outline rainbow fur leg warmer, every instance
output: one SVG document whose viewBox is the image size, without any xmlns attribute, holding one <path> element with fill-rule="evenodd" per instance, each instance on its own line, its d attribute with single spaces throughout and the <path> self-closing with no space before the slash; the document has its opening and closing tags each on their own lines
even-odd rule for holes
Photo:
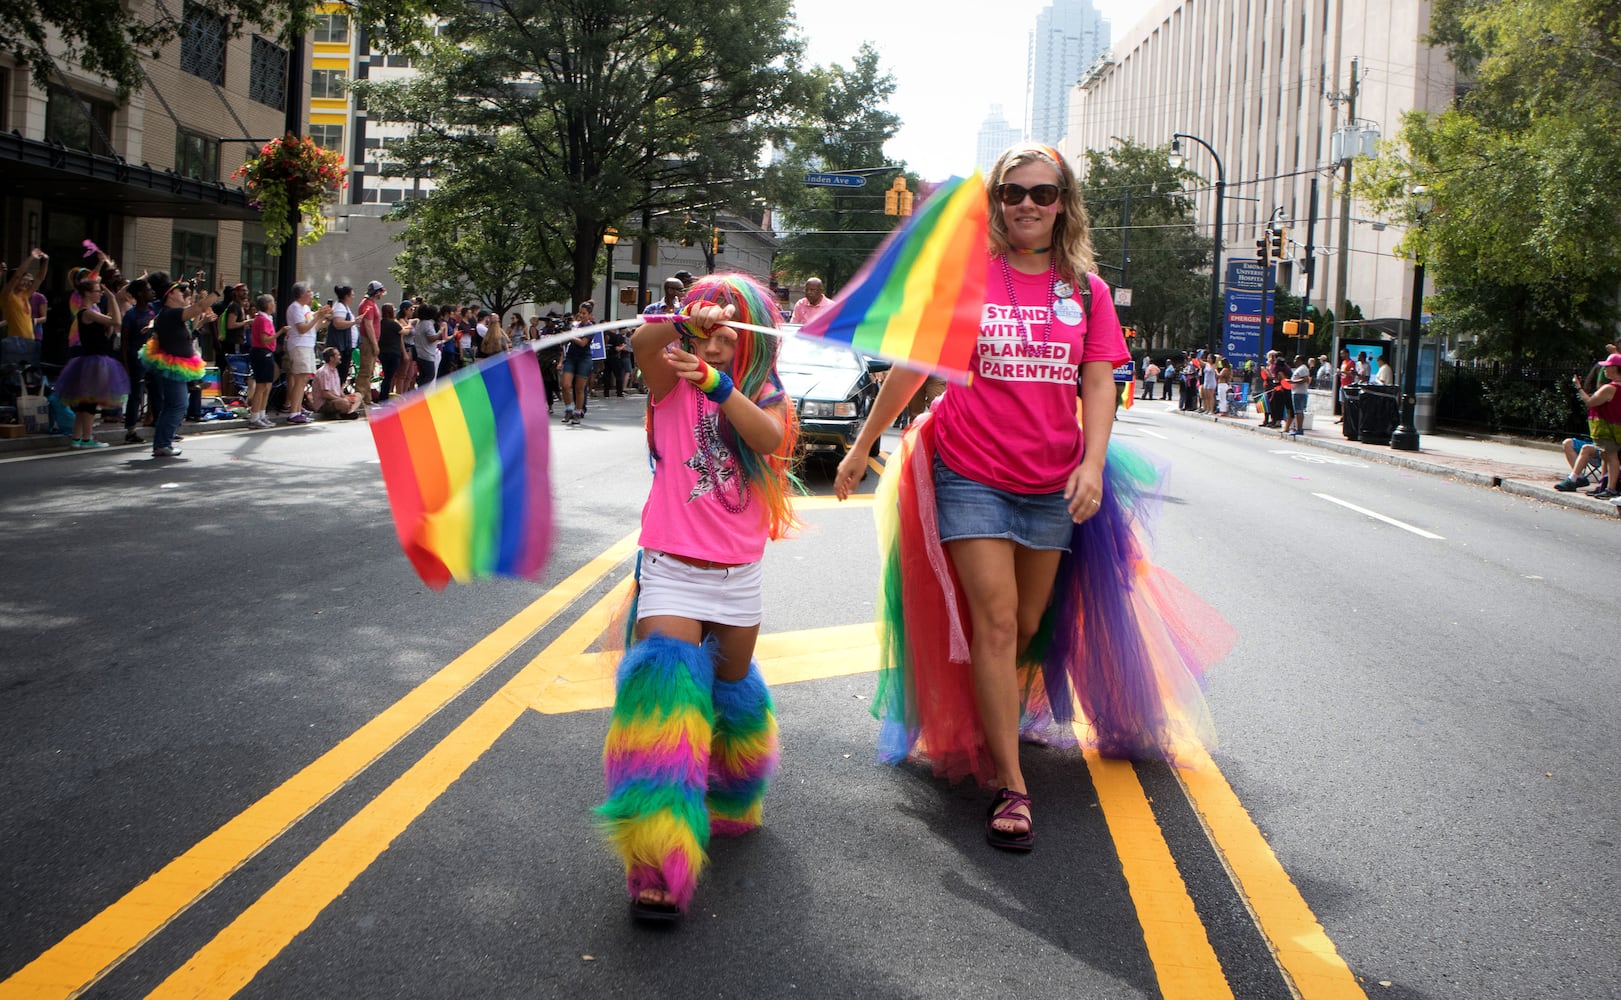
<svg viewBox="0 0 1621 1000">
<path fill-rule="evenodd" d="M 714 673 L 711 649 L 654 634 L 628 650 L 618 669 L 616 697 L 604 751 L 604 762 L 608 799 L 597 811 L 604 834 L 625 864 L 628 891 L 633 899 L 646 889 L 666 889 L 682 912 L 688 908 L 705 858 L 710 831 L 705 801 L 714 718 L 711 695 Z"/>
<path fill-rule="evenodd" d="M 778 728 L 772 697 L 756 663 L 751 662 L 747 675 L 734 683 L 717 679 L 713 689 L 715 723 L 709 763 L 708 800 L 712 836 L 738 836 L 756 829 L 762 825 L 763 797 L 770 778 L 776 771 L 779 759 Z"/>
</svg>

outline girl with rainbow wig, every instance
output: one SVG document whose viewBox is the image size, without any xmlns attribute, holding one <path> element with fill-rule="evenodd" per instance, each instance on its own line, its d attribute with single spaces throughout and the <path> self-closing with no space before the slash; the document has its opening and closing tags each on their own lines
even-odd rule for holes
<svg viewBox="0 0 1621 1000">
<path fill-rule="evenodd" d="M 773 701 L 753 656 L 761 618 L 761 560 L 765 545 L 797 526 L 790 499 L 798 486 L 789 469 L 797 432 L 794 413 L 776 371 L 778 337 L 731 327 L 728 321 L 775 327 L 771 294 L 754 279 L 732 274 L 703 277 L 691 288 L 677 321 L 651 323 L 636 329 L 630 341 L 649 393 L 647 432 L 654 481 L 643 511 L 631 640 L 616 675 L 616 698 L 603 754 L 608 798 L 598 811 L 607 840 L 623 860 L 634 917 L 674 921 L 690 904 L 711 835 L 740 835 L 761 826 L 763 795 L 779 756 Z"/>
</svg>

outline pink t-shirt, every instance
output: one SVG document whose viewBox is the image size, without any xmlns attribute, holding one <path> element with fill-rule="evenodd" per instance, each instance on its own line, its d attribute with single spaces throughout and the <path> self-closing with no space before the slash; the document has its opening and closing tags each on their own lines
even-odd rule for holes
<svg viewBox="0 0 1621 1000">
<path fill-rule="evenodd" d="M 1071 295 L 1075 321 L 1054 318 L 1048 274 L 1010 273 L 1023 322 L 1023 334 L 1010 303 L 999 257 L 992 257 L 971 384 L 949 388 L 936 407 L 938 457 L 953 471 L 983 484 L 1012 493 L 1031 495 L 1061 491 L 1083 455 L 1084 443 L 1076 415 L 1079 364 L 1100 360 L 1117 366 L 1130 358 L 1106 282 L 1095 275 L 1089 275 L 1092 297 L 1090 316 L 1081 317 L 1081 295 Z"/>
<path fill-rule="evenodd" d="M 276 332 L 272 318 L 267 313 L 259 312 L 253 318 L 250 325 L 250 346 L 258 348 L 274 350 L 276 343 Z"/>
<path fill-rule="evenodd" d="M 718 429 L 719 408 L 683 379 L 666 396 L 652 403 L 653 443 L 657 456 L 653 484 L 643 510 L 640 544 L 643 548 L 716 563 L 746 564 L 761 560 L 768 534 L 768 513 Z"/>
</svg>

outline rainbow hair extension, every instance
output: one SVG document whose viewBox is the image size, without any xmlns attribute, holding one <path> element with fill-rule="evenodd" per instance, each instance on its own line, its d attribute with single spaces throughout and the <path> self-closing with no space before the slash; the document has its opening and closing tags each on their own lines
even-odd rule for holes
<svg viewBox="0 0 1621 1000">
<path fill-rule="evenodd" d="M 705 799 L 714 719 L 712 702 L 713 664 L 712 650 L 655 633 L 628 650 L 618 669 L 616 697 L 603 755 L 608 800 L 596 810 L 605 836 L 625 865 L 628 891 L 633 900 L 646 889 L 667 889 L 679 909 L 686 911 L 705 861 L 710 829 Z"/>
<path fill-rule="evenodd" d="M 729 373 L 737 390 L 763 408 L 783 403 L 784 440 L 774 454 L 762 455 L 749 448 L 737 436 L 722 414 L 720 422 L 721 433 L 768 510 L 768 537 L 777 541 L 799 525 L 790 498 L 803 490 L 791 467 L 799 431 L 795 409 L 788 397 L 776 370 L 780 336 L 739 329 L 737 346 Z M 778 326 L 778 313 L 771 293 L 753 277 L 739 273 L 708 275 L 696 281 L 684 299 L 684 314 L 704 305 L 732 306 L 737 321 L 765 327 Z M 647 429 L 651 449 L 652 407 L 648 408 Z"/>
<path fill-rule="evenodd" d="M 206 366 L 201 356 L 193 355 L 184 357 L 165 353 L 159 348 L 157 339 L 154 335 L 140 350 L 139 357 L 144 366 L 179 380 L 190 381 L 202 380 L 206 373 Z"/>
<path fill-rule="evenodd" d="M 778 729 L 773 700 L 757 664 L 752 662 L 745 677 L 733 683 L 717 679 L 712 690 L 715 715 L 714 735 L 709 762 L 708 795 L 711 834 L 717 836 L 738 836 L 759 828 L 763 821 L 763 795 L 779 761 Z"/>
</svg>

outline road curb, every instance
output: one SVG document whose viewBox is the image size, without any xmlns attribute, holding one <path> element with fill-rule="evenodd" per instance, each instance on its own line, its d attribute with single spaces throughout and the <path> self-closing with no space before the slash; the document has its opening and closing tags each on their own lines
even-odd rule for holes
<svg viewBox="0 0 1621 1000">
<path fill-rule="evenodd" d="M 1458 468 L 1401 453 L 1386 453 L 1328 439 L 1313 438 L 1303 435 L 1291 438 L 1279 436 L 1280 441 L 1322 449 L 1467 483 L 1606 517 L 1621 518 L 1621 506 L 1573 492 L 1569 493 L 1555 490 L 1551 487 L 1512 478 Z M 1188 411 L 1176 411 L 1192 418 L 1261 435 L 1276 435 L 1276 431 L 1232 419 L 1224 421 L 1214 416 Z"/>
</svg>

